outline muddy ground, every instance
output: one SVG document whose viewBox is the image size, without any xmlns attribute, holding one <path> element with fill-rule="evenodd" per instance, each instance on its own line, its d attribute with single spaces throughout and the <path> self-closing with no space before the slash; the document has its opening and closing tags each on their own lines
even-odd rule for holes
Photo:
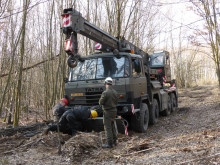
<svg viewBox="0 0 220 165">
<path fill-rule="evenodd" d="M 50 164 L 205 164 L 211 164 L 215 165 L 220 164 L 220 93 L 217 87 L 211 86 L 203 86 L 180 90 L 179 93 L 179 108 L 168 117 L 161 116 L 157 125 L 149 126 L 147 134 L 140 134 L 129 131 L 129 136 L 118 134 L 118 145 L 112 149 L 102 149 L 101 145 L 103 142 L 104 132 L 80 133 L 73 137 L 61 134 L 61 146 L 62 154 L 58 155 L 58 133 L 50 133 L 46 136 L 41 134 L 44 125 L 35 125 L 27 130 L 19 131 L 16 134 L 4 133 L 8 131 L 0 129 L 0 164 L 43 164 L 41 165 Z"/>
</svg>

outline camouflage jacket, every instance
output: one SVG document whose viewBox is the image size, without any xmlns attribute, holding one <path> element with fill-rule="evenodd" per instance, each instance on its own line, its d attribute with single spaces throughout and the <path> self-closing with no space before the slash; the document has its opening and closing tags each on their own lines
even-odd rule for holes
<svg viewBox="0 0 220 165">
<path fill-rule="evenodd" d="M 101 105 L 103 110 L 105 111 L 112 110 L 116 110 L 117 102 L 118 102 L 117 93 L 110 85 L 102 94 L 100 99 L 99 100 L 99 105 Z"/>
<path fill-rule="evenodd" d="M 64 106 L 63 106 L 59 103 L 58 103 L 53 107 L 52 112 L 53 110 L 54 121 L 57 122 L 62 115 L 66 110 Z"/>
</svg>

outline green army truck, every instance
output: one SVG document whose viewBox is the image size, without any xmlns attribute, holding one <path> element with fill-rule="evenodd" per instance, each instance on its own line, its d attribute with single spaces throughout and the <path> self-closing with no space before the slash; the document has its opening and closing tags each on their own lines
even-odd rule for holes
<svg viewBox="0 0 220 165">
<path fill-rule="evenodd" d="M 79 108 L 90 108 L 98 104 L 99 99 L 103 91 L 105 90 L 104 81 L 106 77 L 111 77 L 113 80 L 113 87 L 118 93 L 117 117 L 116 121 L 118 126 L 119 132 L 124 132 L 124 127 L 120 126 L 121 121 L 127 121 L 129 128 L 137 132 L 146 132 L 149 124 L 156 124 L 158 120 L 159 114 L 168 115 L 177 108 L 177 100 L 178 96 L 176 87 L 174 87 L 175 81 L 173 80 L 168 81 L 164 84 L 160 80 L 167 72 L 167 66 L 167 60 L 170 60 L 166 53 L 162 53 L 155 55 L 149 55 L 145 52 L 123 38 L 118 37 L 118 38 L 112 36 L 93 25 L 83 18 L 81 14 L 74 9 L 70 8 L 71 9 L 65 9 L 62 15 L 63 19 L 62 29 L 65 35 L 66 33 L 65 50 L 69 56 L 67 62 L 69 67 L 68 78 L 65 85 L 65 97 L 69 100 L 68 108 L 78 107 Z M 77 41 L 77 34 L 80 34 L 93 40 L 100 44 L 98 47 L 99 51 L 87 56 L 81 56 L 78 54 Z M 84 123 L 88 130 L 98 130 L 103 129 L 102 120 L 102 116 L 100 116 L 95 119 L 92 119 Z M 163 58 L 162 62 L 158 65 L 154 65 L 157 58 Z"/>
</svg>

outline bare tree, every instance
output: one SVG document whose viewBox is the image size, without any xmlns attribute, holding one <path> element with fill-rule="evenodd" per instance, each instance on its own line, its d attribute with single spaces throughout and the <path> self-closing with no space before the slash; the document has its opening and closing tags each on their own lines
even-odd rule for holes
<svg viewBox="0 0 220 165">
<path fill-rule="evenodd" d="M 205 21 L 205 28 L 206 28 L 208 33 L 199 33 L 202 35 L 208 35 L 209 42 L 206 44 L 209 44 L 212 52 L 212 58 L 215 64 L 216 72 L 218 78 L 219 88 L 220 86 L 220 52 L 219 48 L 220 44 L 219 23 L 219 18 L 216 5 L 216 0 L 207 1 L 205 0 L 200 0 L 196 1 L 191 1 L 194 6 L 195 8 L 196 6 L 196 11 Z M 200 43 L 199 43 L 200 45 L 202 44 Z"/>
<path fill-rule="evenodd" d="M 10 1 L 11 0 L 0 0 L 0 18 L 1 18 L 8 8 Z"/>
<path fill-rule="evenodd" d="M 15 100 L 14 114 L 13 123 L 14 126 L 18 126 L 19 118 L 20 109 L 21 103 L 21 98 L 22 82 L 23 64 L 24 60 L 25 46 L 25 38 L 26 30 L 25 32 L 27 16 L 28 8 L 30 1 L 28 0 L 23 0 L 23 13 L 21 35 L 20 53 L 19 68 L 17 84 L 17 88 Z"/>
</svg>

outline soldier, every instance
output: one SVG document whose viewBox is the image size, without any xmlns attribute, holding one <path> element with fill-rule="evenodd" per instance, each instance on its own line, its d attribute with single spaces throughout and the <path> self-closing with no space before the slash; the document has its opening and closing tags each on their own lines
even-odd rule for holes
<svg viewBox="0 0 220 165">
<path fill-rule="evenodd" d="M 48 134 L 49 131 L 57 131 L 57 124 L 63 114 L 63 113 L 67 111 L 65 107 L 66 106 L 68 105 L 68 100 L 66 98 L 62 98 L 59 103 L 58 103 L 54 106 L 52 110 L 53 112 L 54 122 L 56 123 L 52 123 L 48 125 L 48 128 L 44 130 L 44 134 Z"/>
<path fill-rule="evenodd" d="M 57 104 L 53 107 L 53 111 L 54 121 L 57 122 L 58 122 L 60 118 L 66 110 L 65 106 L 69 105 L 68 104 L 68 100 L 66 98 L 62 98 L 58 104 Z"/>
<path fill-rule="evenodd" d="M 59 121 L 59 123 L 61 130 L 65 130 L 69 131 L 67 133 L 71 134 L 73 136 L 75 135 L 77 131 L 83 131 L 83 122 L 87 120 L 89 119 L 87 118 L 94 118 L 94 119 L 101 114 L 102 111 L 100 105 L 92 107 L 89 109 L 85 107 L 77 106 L 74 107 L 74 108 L 67 111 L 62 115 Z"/>
<path fill-rule="evenodd" d="M 98 106 L 94 106 L 90 108 L 86 107 L 82 108 L 81 106 L 75 106 L 74 108 L 66 110 L 55 124 L 49 126 L 44 132 L 44 134 L 48 134 L 49 131 L 57 131 L 57 125 L 58 123 L 61 132 L 69 134 L 73 136 L 75 135 L 77 131 L 82 131 L 83 129 L 83 122 L 89 118 L 95 118 L 101 114 L 102 112 L 101 108 L 98 104 Z"/>
<path fill-rule="evenodd" d="M 117 65 L 114 59 L 112 58 L 102 58 L 102 62 L 104 70 L 104 76 L 103 74 L 104 77 L 111 76 L 112 76 L 116 73 L 117 69 Z"/>
<path fill-rule="evenodd" d="M 114 144 L 115 146 L 116 144 L 116 140 L 117 140 L 115 127 L 114 125 L 115 119 L 117 112 L 117 107 L 116 109 L 118 99 L 117 97 L 117 93 L 112 87 L 112 85 L 113 81 L 111 77 L 107 77 L 105 80 L 105 83 L 106 89 L 102 94 L 100 99 L 99 100 L 99 104 L 101 105 L 104 112 L 103 113 L 103 122 L 106 136 L 107 142 L 107 144 L 105 144 L 101 147 L 106 148 L 112 148 Z"/>
</svg>

